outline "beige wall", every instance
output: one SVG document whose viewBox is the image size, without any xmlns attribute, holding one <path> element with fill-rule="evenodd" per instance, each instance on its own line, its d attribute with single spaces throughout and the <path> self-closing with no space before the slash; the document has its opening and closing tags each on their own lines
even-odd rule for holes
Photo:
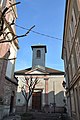
<svg viewBox="0 0 80 120">
<path fill-rule="evenodd" d="M 48 81 L 48 95 L 49 93 L 48 98 L 48 103 L 51 104 L 49 103 L 54 103 L 54 94 L 55 96 L 55 100 L 56 106 L 64 106 L 64 104 L 63 100 L 65 96 L 65 91 L 62 85 L 64 78 L 64 76 L 51 76 Z M 55 91 L 54 93 L 52 92 Z"/>
<path fill-rule="evenodd" d="M 50 76 L 52 75 L 48 76 L 50 75 L 47 76 L 48 80 L 48 88 L 47 92 L 48 96 L 48 105 L 51 105 L 49 104 L 54 103 L 54 99 L 53 96 L 54 98 L 53 93 L 53 89 L 55 92 L 55 98 L 56 106 L 63 107 L 64 105 L 63 99 L 65 98 L 65 93 L 64 95 L 65 91 L 62 85 L 62 83 L 64 79 L 64 76 L 62 75 L 58 76 L 60 75 L 56 76 L 58 75 L 54 76 Z M 21 93 L 21 86 L 23 86 L 24 82 L 22 81 L 25 81 L 24 78 L 25 77 L 15 76 L 18 77 L 18 81 L 19 79 L 18 83 L 19 87 L 18 85 L 17 94 L 16 105 L 23 105 L 25 103 L 25 99 L 24 99 L 22 94 Z M 41 89 L 42 89 L 42 108 L 46 103 L 45 96 L 46 90 L 45 77 L 43 76 L 44 77 L 36 76 L 41 78 L 39 78 L 39 82 L 36 86 L 36 87 L 34 88 L 38 90 L 35 90 L 35 92 Z M 32 104 L 32 96 L 29 102 L 29 106 L 31 109 Z M 18 99 L 20 99 L 20 102 L 18 102 Z M 39 73 L 39 71 L 35 71 L 38 73 Z M 22 99 L 24 100 L 21 100 Z"/>
<path fill-rule="evenodd" d="M 69 0 L 69 1 L 67 0 L 66 8 L 64 29 L 64 33 L 63 48 L 63 55 L 62 55 L 64 60 L 65 68 L 65 73 L 67 84 L 67 93 L 66 91 L 68 102 L 68 110 L 70 114 L 74 119 L 79 120 L 80 120 L 80 106 L 79 108 L 80 104 L 79 93 L 79 89 L 80 73 L 80 0 Z"/>
</svg>

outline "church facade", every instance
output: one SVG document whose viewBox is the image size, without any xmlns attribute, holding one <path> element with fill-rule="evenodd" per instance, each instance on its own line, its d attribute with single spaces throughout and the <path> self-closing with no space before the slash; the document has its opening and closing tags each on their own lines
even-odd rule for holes
<svg viewBox="0 0 80 120">
<path fill-rule="evenodd" d="M 26 85 L 26 90 L 26 91 L 28 95 L 29 90 L 27 85 L 26 84 L 26 80 L 27 78 L 28 80 L 31 76 L 34 80 L 37 78 L 39 82 L 35 85 L 35 88 L 33 93 L 29 101 L 28 107 L 30 108 L 28 109 L 42 110 L 43 108 L 46 112 L 47 109 L 47 112 L 51 110 L 53 112 L 59 111 L 63 109 L 65 105 L 64 101 L 65 97 L 65 91 L 62 85 L 62 84 L 64 80 L 64 72 L 50 68 L 46 67 L 45 64 L 45 54 L 47 53 L 47 49 L 45 45 L 34 45 L 32 46 L 31 46 L 33 54 L 32 52 L 32 67 L 28 68 L 24 70 L 16 71 L 15 74 L 16 78 L 17 76 L 18 82 L 18 86 L 19 84 L 17 91 L 17 97 L 16 102 L 17 110 L 20 110 L 20 108 L 25 106 L 25 99 L 21 92 L 21 87 L 25 86 Z M 53 109 L 48 110 L 51 106 Z"/>
</svg>

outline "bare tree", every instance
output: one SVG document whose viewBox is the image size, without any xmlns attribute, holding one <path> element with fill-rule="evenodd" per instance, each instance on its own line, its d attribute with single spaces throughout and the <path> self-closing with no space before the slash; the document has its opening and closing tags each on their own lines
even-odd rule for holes
<svg viewBox="0 0 80 120">
<path fill-rule="evenodd" d="M 13 31 L 11 26 L 14 25 L 15 23 L 14 23 L 14 20 L 12 21 L 12 23 L 9 23 L 6 19 L 5 16 L 7 13 L 9 13 L 11 10 L 8 9 L 12 8 L 14 6 L 21 3 L 19 2 L 10 5 L 9 7 L 7 7 L 3 11 L 0 9 L 0 36 L 3 35 L 3 39 L 0 39 L 0 43 L 4 43 L 4 42 L 11 42 L 14 41 L 16 39 L 21 37 L 24 37 L 27 36 L 28 34 L 35 27 L 35 25 L 30 28 L 29 30 L 24 34 L 23 35 L 15 35 L 15 33 Z M 8 34 L 12 34 L 13 37 L 12 40 L 5 40 L 8 35 Z M 7 33 L 5 32 L 7 28 L 10 28 L 11 31 L 10 32 L 7 32 Z M 6 24 L 6 27 L 4 27 L 4 23 Z M 8 10 L 9 10 L 9 11 Z"/>
<path fill-rule="evenodd" d="M 13 35 L 13 39 L 11 40 L 5 40 L 4 38 L 6 38 L 7 35 L 11 33 L 12 34 L 14 34 L 10 32 L 6 33 L 3 39 L 2 40 L 1 38 L 0 43 L 11 42 L 18 38 L 27 36 L 30 31 L 35 27 L 35 25 L 31 27 L 25 34 L 19 35 L 14 35 L 16 34 Z"/>
<path fill-rule="evenodd" d="M 12 4 L 8 7 L 7 7 L 3 10 L 2 11 L 0 7 L 0 37 L 3 33 L 4 35 L 4 31 L 7 29 L 7 25 L 4 29 L 4 23 L 7 22 L 5 18 L 6 12 L 12 7 L 18 4 L 20 4 L 20 2 L 19 2 Z M 13 22 L 10 24 L 8 25 L 13 25 Z M 9 13 L 11 11 L 10 9 Z"/>
<path fill-rule="evenodd" d="M 0 36 L 2 36 L 0 39 L 0 43 L 11 42 L 17 39 L 18 38 L 24 37 L 28 35 L 31 30 L 36 26 L 34 25 L 29 29 L 28 30 L 25 34 L 20 35 L 16 35 L 13 30 L 12 28 L 12 24 L 13 26 L 15 24 L 13 19 L 12 23 L 9 23 L 6 19 L 6 17 L 5 17 L 7 13 L 8 13 L 13 9 L 9 9 L 16 5 L 21 3 L 19 2 L 11 4 L 10 5 L 9 7 L 5 7 L 3 11 L 0 7 Z M 4 58 L 0 58 L 0 60 L 14 60 L 17 58 L 10 58 L 12 59 Z M 12 35 L 12 39 L 9 39 L 8 35 L 11 34 Z M 6 32 L 7 28 L 9 28 L 9 31 Z M 4 26 L 5 23 L 5 28 Z"/>
<path fill-rule="evenodd" d="M 28 104 L 31 97 L 34 91 L 35 87 L 39 82 L 39 80 L 36 76 L 36 78 L 30 77 L 31 78 L 28 77 L 24 79 L 26 80 L 26 85 L 21 88 L 22 95 L 23 95 L 26 101 L 26 113 L 28 109 Z M 26 88 L 28 88 L 28 92 L 27 93 Z"/>
</svg>

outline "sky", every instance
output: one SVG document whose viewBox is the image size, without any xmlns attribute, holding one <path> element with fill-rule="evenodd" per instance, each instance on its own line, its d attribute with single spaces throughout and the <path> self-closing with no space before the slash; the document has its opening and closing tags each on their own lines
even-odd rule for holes
<svg viewBox="0 0 80 120">
<path fill-rule="evenodd" d="M 64 71 L 64 64 L 62 58 L 61 60 L 62 49 L 63 37 L 64 23 L 65 5 L 65 0 L 16 0 L 17 2 L 19 1 L 22 3 L 18 5 L 17 6 L 17 11 L 18 17 L 16 21 L 16 27 L 16 31 L 17 35 L 21 35 L 26 33 L 27 31 L 27 29 L 31 28 L 34 24 L 35 26 L 32 30 L 28 35 L 28 36 L 21 38 L 18 39 L 19 43 L 19 49 L 17 55 L 16 63 L 15 67 L 15 71 L 25 69 L 31 67 L 32 67 L 32 51 L 31 46 L 37 44 L 39 44 L 46 45 L 47 49 L 46 59 L 45 63 L 46 67 L 48 67 L 59 70 Z M 41 34 L 34 33 L 33 31 L 40 33 Z M 22 27 L 26 29 L 19 28 Z M 48 36 L 44 36 L 44 35 L 48 35 Z M 48 37 L 49 35 L 51 37 Z M 60 39 L 55 39 L 58 38 Z M 19 25 L 20 27 L 18 27 Z"/>
</svg>

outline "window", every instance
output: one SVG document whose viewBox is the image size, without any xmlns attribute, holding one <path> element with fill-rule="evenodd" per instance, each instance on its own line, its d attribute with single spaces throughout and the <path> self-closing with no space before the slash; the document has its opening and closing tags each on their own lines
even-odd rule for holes
<svg viewBox="0 0 80 120">
<path fill-rule="evenodd" d="M 70 91 L 71 97 L 71 107 L 73 112 L 75 112 L 75 108 L 74 97 L 74 91 L 72 90 Z"/>
<path fill-rule="evenodd" d="M 68 38 L 68 42 L 70 51 L 71 53 L 72 44 L 71 39 L 72 39 L 71 35 L 71 31 L 69 26 L 69 29 Z"/>
<path fill-rule="evenodd" d="M 2 8 L 4 8 L 6 4 L 6 0 L 0 0 L 0 5 L 1 3 Z"/>
<path fill-rule="evenodd" d="M 73 36 L 72 27 L 70 23 L 70 28 L 71 40 Z"/>
<path fill-rule="evenodd" d="M 73 37 L 76 24 L 76 18 L 74 9 L 72 8 L 71 20 L 70 27 L 71 37 Z"/>
<path fill-rule="evenodd" d="M 39 50 L 37 50 L 37 55 L 36 53 L 37 57 L 37 58 L 41 58 L 41 51 Z"/>
<path fill-rule="evenodd" d="M 7 64 L 6 75 L 8 78 L 12 78 L 14 74 L 15 61 L 15 59 L 11 60 L 8 60 Z M 15 48 L 14 49 L 12 45 L 10 48 L 10 56 L 9 54 L 8 59 L 16 58 L 16 52 L 17 52 Z"/>
<path fill-rule="evenodd" d="M 67 52 L 65 47 L 64 50 L 64 54 L 63 52 L 64 59 L 64 63 L 66 69 L 67 66 Z"/>
<path fill-rule="evenodd" d="M 69 60 L 70 53 L 69 49 L 70 51 L 69 47 L 70 43 L 67 39 L 66 48 L 67 46 L 67 59 Z"/>
<path fill-rule="evenodd" d="M 76 18 L 74 9 L 72 9 L 72 19 L 73 25 L 75 28 L 76 24 Z"/>
<path fill-rule="evenodd" d="M 77 38 L 75 42 L 75 49 L 77 61 L 78 68 L 80 65 L 80 49 L 79 38 Z"/>
<path fill-rule="evenodd" d="M 80 0 L 77 0 L 78 9 L 80 12 Z"/>
<path fill-rule="evenodd" d="M 69 63 L 69 79 L 71 82 L 72 78 L 71 75 L 72 77 L 71 69 L 71 65 Z"/>
<path fill-rule="evenodd" d="M 73 77 L 75 73 L 75 64 L 74 59 L 75 59 L 73 54 L 72 53 L 71 57 L 72 69 Z"/>
</svg>

